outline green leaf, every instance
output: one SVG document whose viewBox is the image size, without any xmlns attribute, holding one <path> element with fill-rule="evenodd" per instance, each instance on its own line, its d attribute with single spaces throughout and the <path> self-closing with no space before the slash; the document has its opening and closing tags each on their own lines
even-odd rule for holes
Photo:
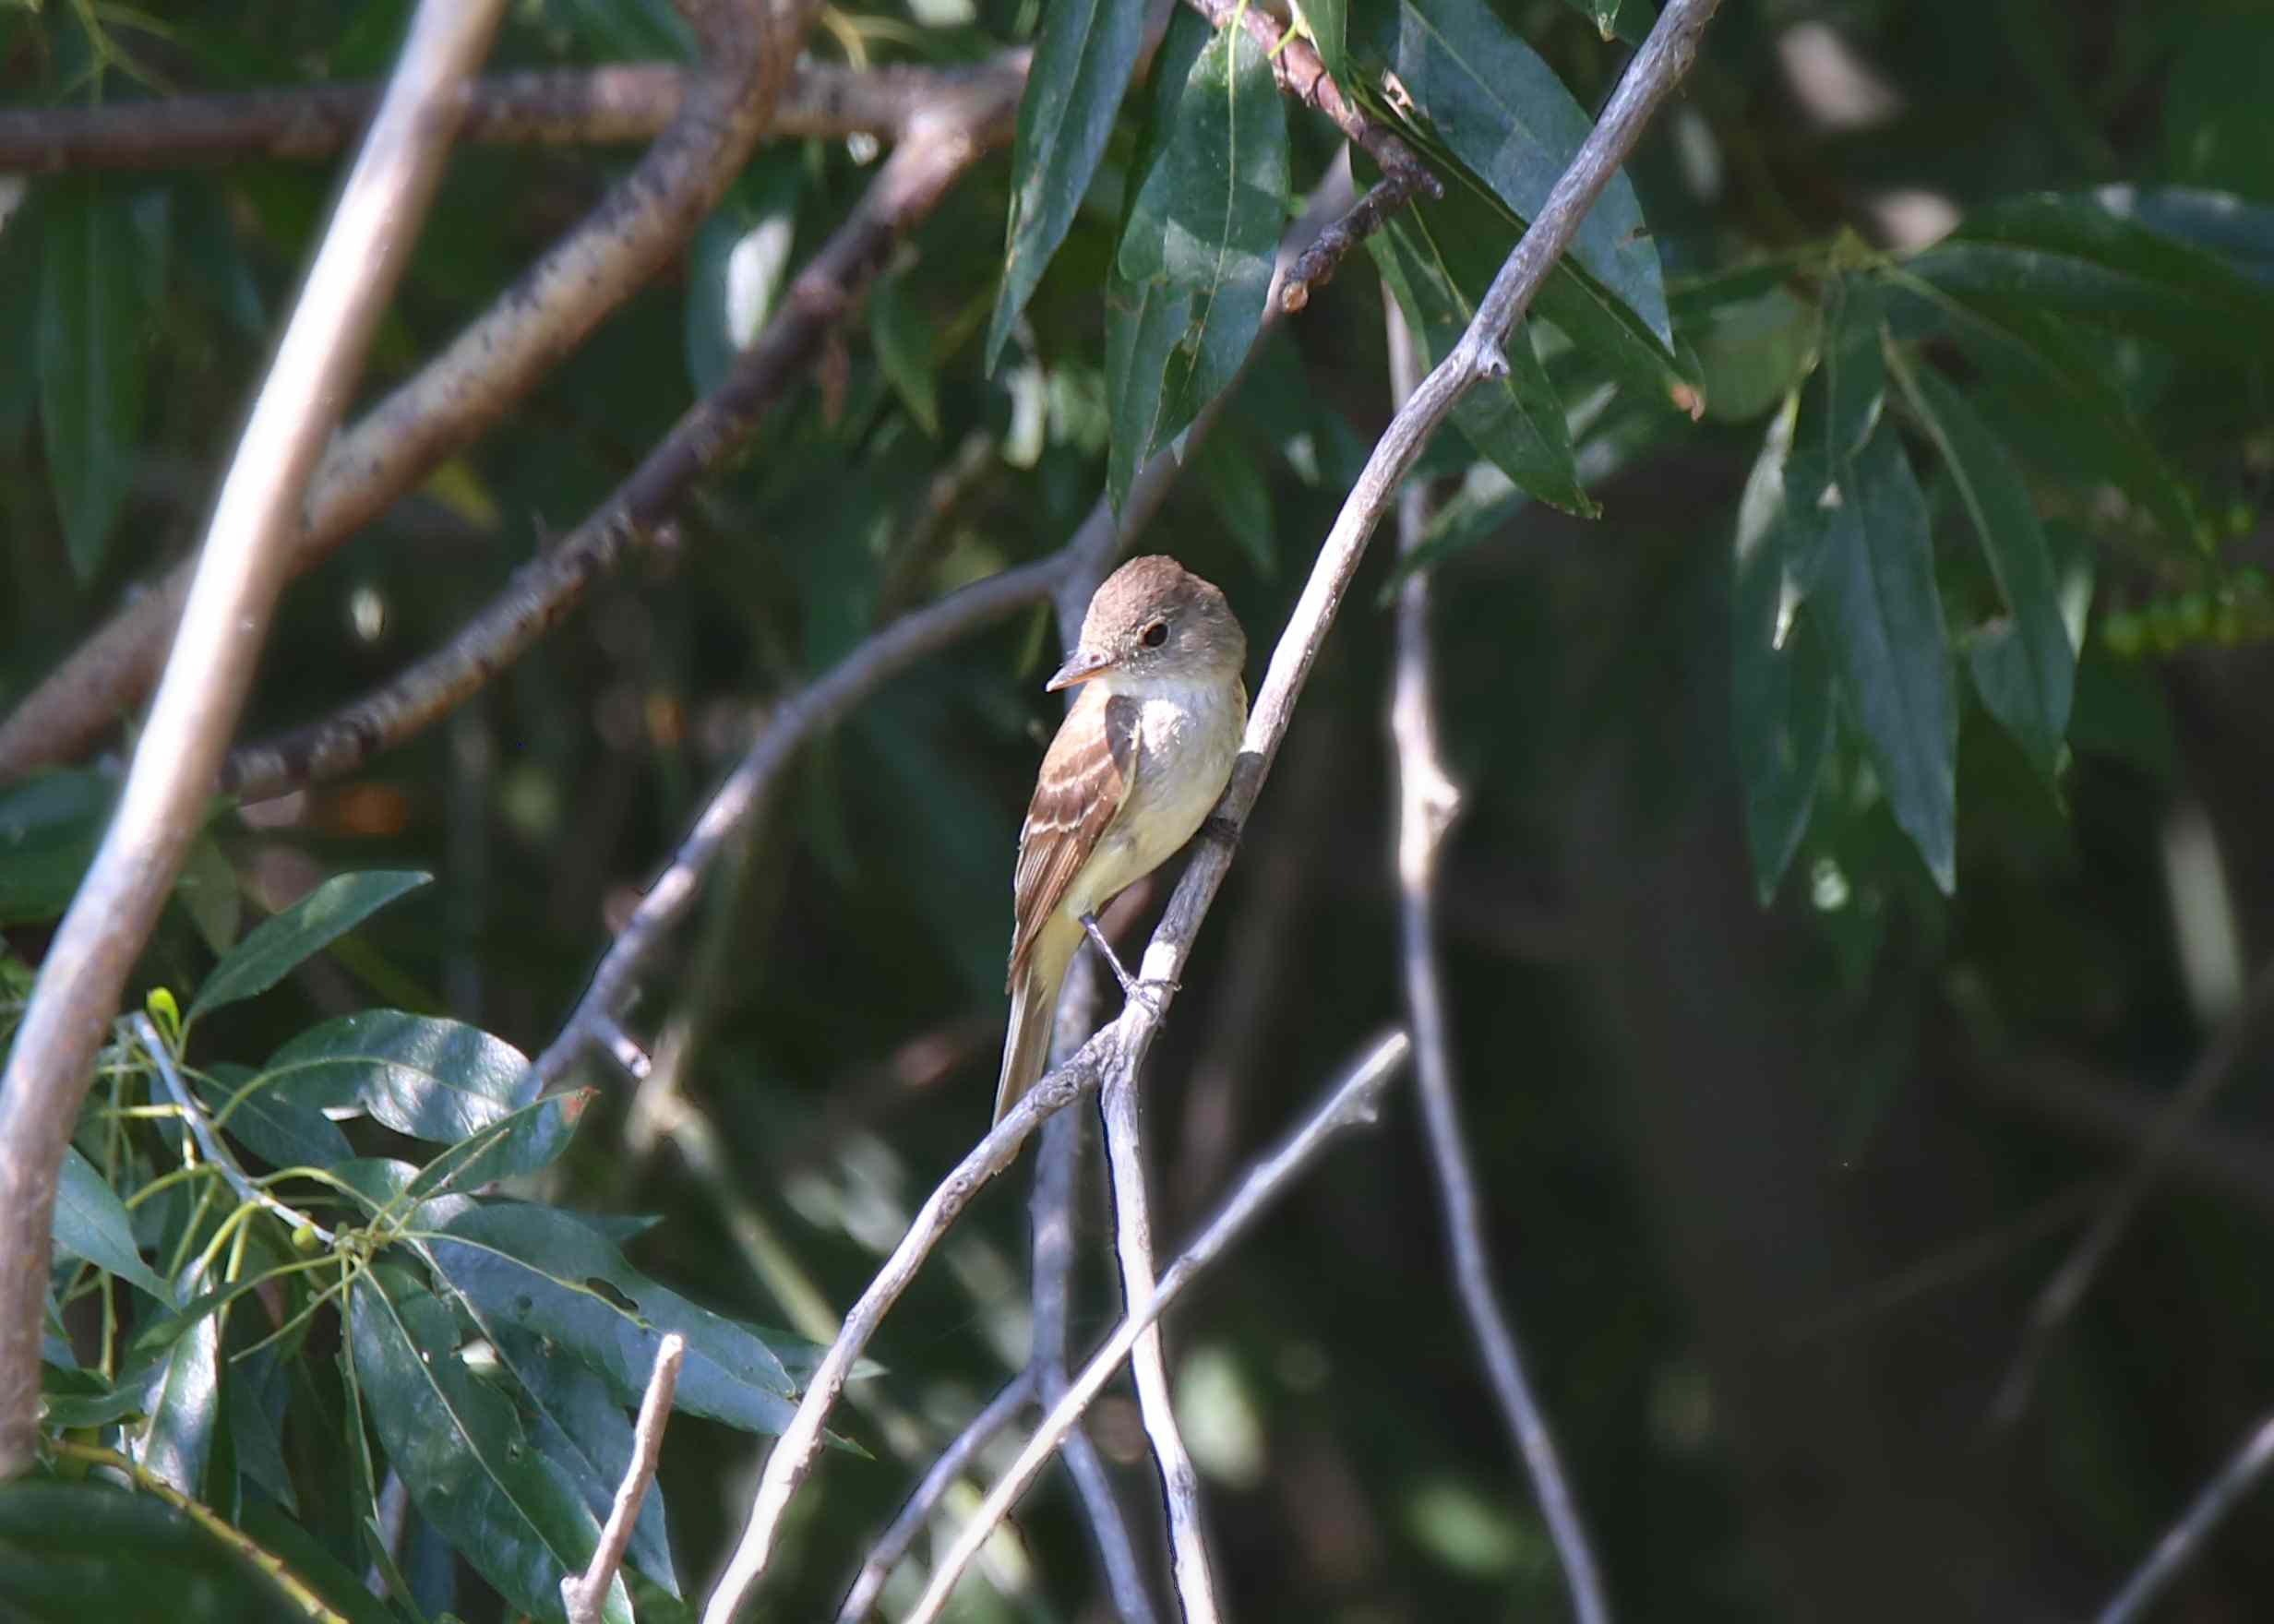
<svg viewBox="0 0 2274 1624">
<path fill-rule="evenodd" d="M 116 182 L 97 176 L 74 176 L 54 183 L 43 194 L 42 288 L 38 358 L 46 460 L 74 572 L 85 582 L 102 564 L 107 542 L 130 489 L 144 404 L 145 375 L 141 350 L 155 310 L 144 237 Z"/>
<path fill-rule="evenodd" d="M 597 1542 L 598 1523 L 552 1463 L 530 1442 L 507 1396 L 470 1372 L 458 1354 L 457 1321 L 440 1301 L 400 1271 L 382 1265 L 361 1273 L 351 1289 L 350 1332 L 356 1378 L 382 1444 L 420 1513 L 520 1611 L 547 1619 L 564 1617 L 558 1584 L 567 1572 L 581 1571 Z M 628 1595 L 619 1576 L 611 1585 L 603 1615 L 619 1624 L 632 1624 Z"/>
<path fill-rule="evenodd" d="M 931 327 L 905 294 L 906 277 L 895 273 L 879 278 L 867 300 L 869 327 L 880 366 L 900 400 L 927 436 L 936 439 L 940 433 L 937 372 L 931 351 Z"/>
<path fill-rule="evenodd" d="M 804 167 L 802 159 L 791 151 L 762 156 L 743 173 L 696 233 L 689 249 L 684 318 L 688 368 L 696 392 L 707 395 L 722 383 L 740 353 L 756 339 L 772 311 L 791 263 Z"/>
<path fill-rule="evenodd" d="M 2001 680 L 1982 689 L 1985 704 L 2016 738 L 2041 774 L 2052 776 L 2066 733 L 2075 685 L 2076 651 L 2063 615 L 2042 525 L 2021 475 L 1965 398 L 1935 371 L 1906 363 L 1897 353 L 1895 374 L 1943 459 L 1981 544 L 2009 614 L 2023 681 L 2017 685 Z M 1998 653 L 1995 663 L 2014 657 Z"/>
<path fill-rule="evenodd" d="M 1065 238 L 1101 158 L 1141 51 L 1146 7 L 1144 0 L 1048 0 L 1019 113 L 1012 153 L 1012 183 L 1004 276 L 987 339 L 986 364 L 990 374 L 1050 259 Z"/>
<path fill-rule="evenodd" d="M 1909 260 L 1909 272 L 1951 293 L 1980 303 L 2065 311 L 2078 318 L 2221 359 L 2274 349 L 2274 290 L 2195 246 L 2149 228 L 2129 213 L 2130 194 L 2112 189 L 2089 194 L 2031 196 L 1976 212 L 1949 237 Z"/>
<path fill-rule="evenodd" d="M 265 993 L 298 965 L 391 901 L 428 882 L 429 875 L 405 871 L 370 871 L 332 877 L 298 902 L 258 925 L 213 969 L 189 1008 L 186 1020 L 194 1022 L 202 1013 Z"/>
<path fill-rule="evenodd" d="M 582 1089 L 546 1095 L 497 1119 L 436 1156 L 407 1187 L 404 1197 L 416 1201 L 458 1190 L 473 1190 L 494 1181 L 532 1172 L 550 1164 L 565 1150 L 597 1090 Z"/>
<path fill-rule="evenodd" d="M 624 1409 L 602 1377 L 543 1336 L 499 1325 L 491 1328 L 497 1355 L 520 1383 L 527 1401 L 534 1440 L 583 1499 L 589 1511 L 604 1522 L 632 1456 L 634 1433 Z M 634 1522 L 628 1553 L 632 1563 L 674 1598 L 680 1594 L 670 1550 L 663 1493 L 652 1486 Z"/>
<path fill-rule="evenodd" d="M 282 1452 L 281 1427 L 289 1395 L 289 1377 L 277 1348 L 272 1344 L 232 1364 L 223 1389 L 222 1415 L 236 1470 L 287 1510 L 296 1510 L 296 1496 Z"/>
<path fill-rule="evenodd" d="M 1111 466 L 1121 477 L 1111 488 L 1117 506 L 1136 469 L 1181 432 L 1200 409 L 1231 383 L 1261 328 L 1276 245 L 1286 217 L 1288 160 L 1285 109 L 1263 51 L 1242 28 L 1209 31 L 1187 69 L 1166 120 L 1168 79 L 1155 103 L 1152 156 L 1130 209 L 1109 280 L 1109 298 L 1136 309 L 1142 340 L 1125 342 L 1108 360 L 1108 400 L 1113 410 Z M 1173 74 L 1191 28 L 1174 56 L 1165 46 L 1160 72 Z M 1152 359 L 1170 339 L 1156 373 Z"/>
<path fill-rule="evenodd" d="M 0 790 L 0 925 L 43 922 L 59 917 L 67 907 L 100 842 L 119 788 L 115 779 L 90 771 L 59 770 L 38 773 Z"/>
<path fill-rule="evenodd" d="M 36 353 L 41 330 L 40 221 L 35 198 L 26 197 L 0 223 L 0 451 L 15 455 L 36 402 L 39 379 Z M 0 38 L 0 60 L 6 56 L 7 42 Z"/>
<path fill-rule="evenodd" d="M 1816 531 L 1810 579 L 1830 613 L 1825 628 L 1848 706 L 1861 727 L 1897 824 L 1912 841 L 1943 891 L 1955 890 L 1955 763 L 1958 710 L 1948 668 L 1947 640 L 1934 580 L 1926 507 L 1894 431 L 1883 424 L 1847 469 L 1788 481 L 1788 512 L 1797 510 Z M 1811 438 L 1803 423 L 1800 441 Z"/>
<path fill-rule="evenodd" d="M 1734 738 L 1744 801 L 1745 825 L 1760 902 L 1766 906 L 1799 848 L 1813 809 L 1824 761 L 1834 737 L 1833 672 L 1813 616 L 1804 613 L 1787 554 L 1795 519 L 1786 484 L 1795 416 L 1789 410 L 1774 420 L 1741 497 L 1733 553 L 1732 687 Z"/>
<path fill-rule="evenodd" d="M 360 1576 L 350 1571 L 295 1520 L 257 1496 L 247 1496 L 238 1521 L 240 1526 L 266 1549 L 280 1557 L 295 1575 L 352 1624 L 400 1624 L 400 1620 L 365 1586 Z"/>
<path fill-rule="evenodd" d="M 500 1039 L 460 1021 L 381 1009 L 365 1011 L 322 1024 L 290 1041 L 272 1055 L 264 1071 L 277 1078 L 270 1085 L 281 1099 L 329 1108 L 358 1105 L 388 1128 L 417 1139 L 453 1145 L 498 1122 L 531 1101 L 540 1084 L 525 1056 Z"/>
<path fill-rule="evenodd" d="M 193 1090 L 213 1117 L 215 1126 L 253 1154 L 275 1167 L 311 1166 L 329 1167 L 354 1154 L 343 1132 L 315 1105 L 281 1097 L 260 1081 L 263 1075 L 247 1067 L 220 1062 L 209 1073 L 192 1078 Z"/>
<path fill-rule="evenodd" d="M 94 1480 L 66 1482 L 24 1478 L 0 1485 L 0 1617 L 54 1624 L 92 1620 L 166 1619 L 171 1624 L 305 1624 L 306 1615 L 252 1563 L 184 1514 L 152 1496 L 134 1494 Z"/>
<path fill-rule="evenodd" d="M 2231 192 L 2187 187 L 2138 188 L 2113 185 L 2092 194 L 2110 212 L 2136 220 L 2148 229 L 2210 253 L 2261 283 L 2274 283 L 2274 207 L 2248 200 Z"/>
<path fill-rule="evenodd" d="M 1703 306 L 1695 316 L 1683 316 L 1679 326 L 1698 356 L 1706 417 L 1736 424 L 1750 421 L 1775 408 L 1799 381 L 1820 328 L 1817 311 L 1779 284 L 1766 291 Z"/>
<path fill-rule="evenodd" d="M 153 1369 L 142 1406 L 149 1418 L 137 1439 L 136 1453 L 142 1466 L 186 1495 L 198 1498 L 221 1408 L 220 1316 L 209 1315 L 199 1318 L 170 1343 Z M 196 1296 L 204 1282 L 194 1266 L 181 1277 L 181 1298 Z"/>
<path fill-rule="evenodd" d="M 757 1433 L 777 1433 L 792 1415 L 796 1391 L 780 1357 L 752 1331 L 702 1308 L 632 1270 L 608 1240 L 563 1212 L 527 1204 L 496 1203 L 473 1208 L 450 1219 L 441 1232 L 422 1236 L 443 1277 L 466 1298 L 480 1323 L 534 1331 L 570 1350 L 606 1379 L 619 1402 L 635 1404 L 642 1394 L 663 1334 L 677 1331 L 688 1343 L 677 1393 L 677 1406 Z"/>
<path fill-rule="evenodd" d="M 1801 422 L 1818 431 L 1806 447 L 1826 467 L 1837 466 L 1855 456 L 1878 424 L 1885 404 L 1886 379 L 1881 340 L 1881 303 L 1872 283 L 1857 278 L 1831 278 L 1825 290 L 1822 335 L 1817 360 L 1802 398 Z"/>
<path fill-rule="evenodd" d="M 1276 543 L 1272 499 L 1268 482 L 1251 448 L 1243 444 L 1229 424 L 1221 423 L 1202 443 L 1195 458 L 1203 487 L 1220 520 L 1241 548 L 1261 578 L 1270 580 L 1276 573 Z"/>
<path fill-rule="evenodd" d="M 2143 431 L 2099 364 L 2057 316 L 2042 311 L 2007 306 L 1979 306 L 1898 272 L 1898 284 L 1925 294 L 1936 304 L 1957 343 L 1986 375 L 2039 414 L 2074 448 L 2077 460 L 2105 477 L 2155 519 L 2172 543 L 2196 546 L 2198 526 L 2189 492 Z"/>
<path fill-rule="evenodd" d="M 1528 330 L 1518 330 L 1504 346 L 1509 376 L 1473 387 L 1454 408 L 1454 425 L 1478 453 L 1490 460 L 1522 490 L 1567 511 L 1592 518 L 1598 511 L 1579 484 L 1574 453 L 1562 404 L 1537 354 Z M 1476 314 L 1476 304 L 1457 284 L 1425 219 L 1400 214 L 1393 217 L 1369 239 L 1370 249 L 1403 315 L 1424 373 L 1438 364 L 1454 346 Z"/>
<path fill-rule="evenodd" d="M 66 1147 L 59 1170 L 54 1223 L 54 1245 L 97 1266 L 171 1308 L 175 1300 L 174 1294 L 143 1260 L 132 1236 L 131 1222 L 124 1205 L 99 1171 L 76 1148 Z"/>
<path fill-rule="evenodd" d="M 1481 0 L 1402 0 L 1370 9 L 1364 47 L 1353 46 L 1377 76 L 1385 68 L 1434 133 L 1435 140 L 1481 180 L 1522 221 L 1536 219 L 1555 185 L 1592 130 L 1593 122 L 1544 62 Z M 1670 354 L 1672 337 L 1659 265 L 1631 182 L 1623 172 L 1614 175 L 1579 226 L 1571 252 L 1580 266 L 1615 296 Z"/>
<path fill-rule="evenodd" d="M 217 955 L 225 953 L 237 937 L 241 911 L 241 898 L 235 872 L 217 841 L 209 833 L 201 835 L 192 845 L 176 883 L 175 895 L 208 948 Z"/>
</svg>

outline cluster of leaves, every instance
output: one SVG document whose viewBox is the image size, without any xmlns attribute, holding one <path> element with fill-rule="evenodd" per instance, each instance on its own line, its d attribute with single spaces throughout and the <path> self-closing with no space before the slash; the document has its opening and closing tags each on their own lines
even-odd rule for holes
<svg viewBox="0 0 2274 1624">
<path fill-rule="evenodd" d="M 542 1094 L 525 1057 L 491 1034 L 449 1020 L 378 1009 L 325 1021 L 286 1041 L 259 1067 L 193 1062 L 199 1021 L 267 989 L 425 876 L 371 871 L 337 877 L 254 929 L 221 957 L 183 1010 L 160 988 L 143 1018 L 122 1024 L 62 1170 L 42 1383 L 49 1472 L 0 1489 L 0 1594 L 29 1599 L 53 1585 L 49 1553 L 96 1530 L 143 1546 L 152 1508 L 87 1476 L 90 1464 L 117 1465 L 163 1496 L 233 1523 L 284 1573 L 350 1618 L 389 1618 L 354 1573 L 371 1563 L 395 1600 L 419 1614 L 379 1511 L 383 1481 L 392 1473 L 423 1519 L 525 1616 L 559 1617 L 562 1575 L 583 1569 L 631 1453 L 630 1422 L 664 1334 L 687 1339 L 677 1408 L 762 1434 L 785 1423 L 815 1350 L 715 1315 L 634 1270 L 618 1248 L 643 1226 L 487 1193 L 552 1164 L 573 1136 L 590 1091 Z M 115 1559 L 78 1594 L 115 1617 L 192 1616 L 152 1604 L 180 1575 Z M 656 1594 L 679 1594 L 661 1494 L 643 1505 L 628 1561 Z M 630 1592 L 619 1576 L 604 1612 L 628 1621 Z M 205 1539 L 206 1568 L 226 1576 L 227 1548 Z M 3 824 L 38 785 L 0 805 Z"/>
</svg>

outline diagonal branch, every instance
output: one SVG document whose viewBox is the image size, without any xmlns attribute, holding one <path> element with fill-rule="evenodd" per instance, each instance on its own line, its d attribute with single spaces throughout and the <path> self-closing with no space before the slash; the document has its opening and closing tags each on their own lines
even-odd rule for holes
<svg viewBox="0 0 2274 1624">
<path fill-rule="evenodd" d="M 599 1624 L 604 1603 L 624 1560 L 641 1504 L 655 1477 L 664 1427 L 671 1412 L 686 1346 L 683 1335 L 671 1331 L 661 1338 L 635 1424 L 632 1452 L 588 1567 L 581 1575 L 563 1575 L 559 1586 L 569 1624 Z"/>
<path fill-rule="evenodd" d="M 441 352 L 333 441 L 305 491 L 305 508 L 285 550 L 288 575 L 311 567 L 517 402 L 616 305 L 678 250 L 740 168 L 761 134 L 818 0 L 739 0 L 688 8 L 704 35 L 705 61 L 672 125 L 591 211 Z M 78 753 L 147 692 L 190 585 L 186 564 L 123 607 L 0 722 L 0 782 Z"/>
<path fill-rule="evenodd" d="M 0 111 L 0 173 L 36 174 L 88 170 L 167 170 L 257 159 L 308 161 L 328 158 L 350 143 L 378 102 L 377 83 L 350 83 L 87 106 Z M 587 69 L 516 72 L 473 80 L 454 92 L 462 142 L 509 145 L 608 145 L 653 140 L 680 117 L 697 73 L 676 64 L 642 62 Z M 770 139 L 903 135 L 924 108 L 974 80 L 1011 71 L 1006 60 L 974 67 L 888 66 L 860 70 L 801 62 L 784 86 L 765 133 Z"/>
<path fill-rule="evenodd" d="M 1147 1330 L 1177 1297 L 1248 1228 L 1287 1182 L 1344 1130 L 1373 1122 L 1381 1094 L 1411 1050 L 1405 1033 L 1393 1032 L 1373 1041 L 1302 1126 L 1250 1170 L 1238 1189 L 1092 1357 L 957 1538 L 936 1570 L 929 1586 L 904 1624 L 930 1624 L 939 1618 L 962 1573 L 1013 1501 L 1023 1492 Z"/>
<path fill-rule="evenodd" d="M 27 1465 L 36 1439 L 42 1311 L 57 1173 L 102 1037 L 115 1013 L 126 974 L 150 932 L 199 822 L 197 814 L 243 701 L 286 567 L 294 514 L 435 189 L 453 134 L 448 95 L 481 61 L 497 24 L 503 0 L 425 0 L 417 10 L 378 114 L 350 173 L 218 496 L 160 690 L 104 839 L 50 947 L 0 1081 L 0 1233 L 12 1238 L 0 1251 L 0 1478 Z"/>
<path fill-rule="evenodd" d="M 1519 1459 L 1527 1471 L 1560 1558 L 1579 1624 L 1607 1624 L 1610 1615 L 1597 1563 L 1549 1426 L 1528 1379 L 1513 1324 L 1494 1285 L 1477 1187 L 1455 1090 L 1449 1026 L 1436 941 L 1435 900 L 1439 854 L 1460 808 L 1461 791 L 1445 768 L 1439 746 L 1430 641 L 1430 571 L 1417 568 L 1406 575 L 1398 593 L 1390 724 L 1398 785 L 1395 864 L 1400 897 L 1400 949 L 1407 1020 L 1416 1047 L 1416 1069 L 1429 1150 L 1442 1203 L 1460 1299 Z M 1386 287 L 1383 293 L 1394 396 L 1402 402 L 1418 383 L 1418 362 L 1410 333 Z M 1398 551 L 1408 557 L 1423 542 L 1430 506 L 1424 482 L 1409 481 L 1398 499 Z"/>
<path fill-rule="evenodd" d="M 854 311 L 901 237 L 925 218 L 977 157 L 1010 136 L 1019 80 L 998 75 L 928 109 L 871 182 L 860 203 L 795 280 L 775 314 L 716 389 L 690 408 L 601 507 L 554 548 L 518 569 L 502 591 L 449 642 L 380 688 L 319 722 L 233 754 L 222 776 L 223 786 L 251 799 L 265 798 L 305 782 L 344 774 L 434 722 L 512 663 L 580 602 L 592 581 L 636 546 L 652 544 L 688 488 L 741 444 L 769 411 L 799 383 L 832 329 Z"/>
<path fill-rule="evenodd" d="M 2202 1490 L 2180 1520 L 2170 1528 L 2095 1619 L 2097 1624 L 2131 1624 L 2142 1618 L 2182 1570 L 2198 1555 L 2205 1541 L 2274 1463 L 2274 1415 L 2257 1420 L 2244 1443 Z"/>
</svg>

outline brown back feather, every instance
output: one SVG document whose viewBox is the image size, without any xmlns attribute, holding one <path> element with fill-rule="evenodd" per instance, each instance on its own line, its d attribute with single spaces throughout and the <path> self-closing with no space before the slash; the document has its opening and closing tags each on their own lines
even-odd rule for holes
<svg viewBox="0 0 2274 1624">
<path fill-rule="evenodd" d="M 1035 937 L 1061 903 L 1070 884 L 1121 812 L 1137 768 L 1139 702 L 1090 687 L 1079 697 L 1047 752 L 1022 830 L 1014 882 L 1014 935 L 1007 981 L 1014 985 Z"/>
</svg>

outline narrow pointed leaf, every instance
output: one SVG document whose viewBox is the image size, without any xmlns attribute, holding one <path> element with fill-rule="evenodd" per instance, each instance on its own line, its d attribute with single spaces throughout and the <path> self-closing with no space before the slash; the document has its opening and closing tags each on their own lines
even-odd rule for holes
<svg viewBox="0 0 2274 1624">
<path fill-rule="evenodd" d="M 460 1190 L 473 1190 L 490 1182 L 535 1171 L 550 1164 L 565 1150 L 596 1091 L 582 1089 L 545 1096 L 494 1121 L 441 1152 L 412 1180 L 404 1194 L 415 1201 Z"/>
<path fill-rule="evenodd" d="M 333 877 L 254 929 L 218 965 L 200 988 L 185 1019 L 193 1021 L 202 1013 L 264 993 L 301 963 L 391 901 L 428 882 L 430 876 L 415 872 L 372 871 Z"/>
<path fill-rule="evenodd" d="M 66 1147 L 59 1171 L 54 1222 L 54 1246 L 98 1266 L 171 1308 L 175 1298 L 165 1284 L 143 1260 L 132 1236 L 131 1222 L 122 1202 L 100 1173 L 76 1148 Z"/>
<path fill-rule="evenodd" d="M 1785 414 L 1773 422 L 1740 502 L 1733 556 L 1731 671 L 1735 743 L 1757 892 L 1764 905 L 1772 899 L 1806 831 L 1834 728 L 1833 674 L 1813 615 L 1801 612 L 1788 567 L 1787 547 L 1793 523 L 1786 484 L 1793 420 Z"/>
<path fill-rule="evenodd" d="M 564 1617 L 558 1582 L 568 1571 L 581 1571 L 597 1542 L 599 1524 L 568 1484 L 526 1435 L 507 1396 L 469 1371 L 458 1353 L 457 1321 L 440 1301 L 401 1272 L 383 1267 L 365 1272 L 351 1290 L 350 1333 L 358 1383 L 388 1457 L 421 1514 L 520 1611 L 545 1619 Z M 609 1590 L 603 1615 L 618 1624 L 631 1624 L 629 1598 L 619 1575 Z"/>
<path fill-rule="evenodd" d="M 273 1167 L 309 1166 L 329 1167 L 353 1155 L 344 1133 L 315 1105 L 281 1097 L 274 1089 L 259 1082 L 262 1075 L 246 1067 L 223 1063 L 192 1081 L 192 1087 L 221 1131 Z"/>
<path fill-rule="evenodd" d="M 198 1498 L 221 1407 L 220 1317 L 208 1314 L 193 1323 L 169 1344 L 153 1371 L 142 1405 L 149 1418 L 136 1441 L 136 1453 L 143 1467 L 185 1494 Z M 193 1271 L 182 1279 L 182 1296 L 196 1297 L 203 1283 Z"/>
<path fill-rule="evenodd" d="M 1526 222 L 1538 215 L 1554 185 L 1592 130 L 1593 122 L 1543 60 L 1482 0 L 1400 0 L 1370 8 L 1364 45 L 1352 47 L 1376 72 L 1386 68 L 1442 146 L 1487 184 L 1507 208 Z M 1672 338 L 1659 264 L 1631 182 L 1623 172 L 1615 174 L 1580 226 L 1571 252 L 1581 267 L 1612 293 L 1670 354 Z"/>
<path fill-rule="evenodd" d="M 1825 292 L 1819 356 L 1803 395 L 1801 421 L 1818 430 L 1808 448 L 1825 468 L 1837 466 L 1856 456 L 1881 419 L 1886 390 L 1886 371 L 1881 342 L 1880 302 L 1872 284 L 1861 278 L 1832 278 Z"/>
<path fill-rule="evenodd" d="M 541 1207 L 500 1203 L 471 1208 L 423 1239 L 443 1276 L 464 1296 L 481 1322 L 540 1333 L 573 1353 L 606 1379 L 620 1403 L 634 1403 L 643 1393 L 657 1346 L 666 1332 L 678 1331 L 688 1343 L 677 1396 L 678 1407 L 760 1433 L 777 1433 L 792 1415 L 796 1390 L 780 1357 L 754 1332 L 697 1306 L 634 1271 L 605 1238 L 562 1212 Z"/>
<path fill-rule="evenodd" d="M 1013 185 L 1004 275 L 987 336 L 986 360 L 990 372 L 1047 267 L 1063 241 L 1096 169 L 1140 53 L 1146 6 L 1143 0 L 1048 0 L 1017 121 L 1012 155 Z"/>
<path fill-rule="evenodd" d="M 1979 539 L 2007 609 L 2024 682 L 2017 686 L 1999 683 L 1982 688 L 1984 700 L 2043 774 L 2053 773 L 2066 732 L 2075 685 L 2076 652 L 2064 620 L 2043 528 L 2023 478 L 1962 394 L 1929 366 L 1901 364 L 1896 376 L 1939 450 Z"/>
<path fill-rule="evenodd" d="M 145 370 L 140 353 L 152 316 L 152 282 L 143 260 L 150 248 L 116 181 L 103 177 L 77 175 L 55 183 L 44 193 L 41 223 L 42 249 L 38 362 L 46 460 L 74 571 L 83 581 L 96 573 L 132 482 L 132 461 L 144 414 Z"/>
<path fill-rule="evenodd" d="M 0 1486 L 0 1616 L 16 1621 L 167 1619 L 168 1624 L 306 1624 L 306 1613 L 251 1562 L 186 1515 L 159 1499 L 91 1479 L 69 1483 L 26 1476 Z"/>
<path fill-rule="evenodd" d="M 1849 709 L 1858 721 L 1896 818 L 1945 892 L 1955 890 L 1955 768 L 1957 714 L 1941 607 L 1933 578 L 1925 502 L 1892 429 L 1883 424 L 1850 466 L 1834 474 L 1805 517 L 1815 528 L 1814 589 L 1830 613 L 1825 628 Z"/>
</svg>

